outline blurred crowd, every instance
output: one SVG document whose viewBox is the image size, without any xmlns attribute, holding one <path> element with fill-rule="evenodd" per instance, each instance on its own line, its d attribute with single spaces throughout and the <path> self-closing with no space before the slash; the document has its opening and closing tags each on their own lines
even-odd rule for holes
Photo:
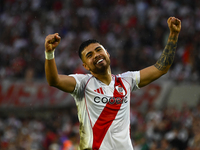
<svg viewBox="0 0 200 150">
<path fill-rule="evenodd" d="M 56 50 L 56 62 L 60 73 L 68 74 L 71 73 L 85 73 L 77 52 L 80 44 L 85 40 L 92 38 L 96 39 L 101 42 L 111 55 L 111 60 L 112 72 L 115 74 L 128 70 L 139 70 L 150 65 L 154 64 L 159 57 L 166 44 L 169 31 L 167 24 L 167 20 L 170 16 L 174 16 L 178 18 L 182 21 L 182 29 L 179 38 L 175 60 L 167 76 L 169 78 L 178 81 L 199 81 L 200 69 L 200 0 L 55 0 L 0 0 L 0 78 L 23 78 L 27 72 L 31 71 L 36 79 L 40 78 L 44 78 L 44 42 L 46 35 L 54 33 L 59 33 L 62 39 L 60 44 Z"/>
<path fill-rule="evenodd" d="M 133 106 L 131 115 L 131 138 L 133 139 L 133 143 L 135 150 L 200 150 L 200 102 L 197 107 L 193 108 L 189 108 L 187 104 L 184 104 L 180 110 L 175 107 L 170 106 L 162 109 L 163 110 L 155 109 L 154 107 L 150 107 L 149 110 L 143 112 L 143 113 L 138 110 L 137 107 Z"/>
<path fill-rule="evenodd" d="M 63 110 L 59 109 L 53 110 L 36 110 L 31 113 L 22 112 L 22 113 L 17 112 L 18 116 L 13 113 L 7 113 L 0 118 L 0 149 L 3 150 L 77 150 L 78 145 L 79 141 L 79 125 L 75 107 L 70 108 L 66 108 Z"/>
<path fill-rule="evenodd" d="M 3 150 L 76 150 L 79 143 L 79 123 L 77 117 L 76 107 L 71 107 L 60 110 L 54 110 L 50 112 L 41 111 L 42 115 L 37 115 L 38 111 L 28 116 L 21 116 L 12 115 L 0 117 L 0 149 Z M 183 105 L 182 109 L 177 109 L 174 107 L 167 107 L 162 109 L 162 110 L 152 107 L 145 111 L 138 109 L 139 107 L 132 105 L 131 110 L 131 137 L 133 144 L 135 150 L 200 150 L 200 102 L 197 107 L 193 108 L 189 108 L 188 105 Z"/>
<path fill-rule="evenodd" d="M 200 81 L 200 0 L 55 0 L 0 0 L 0 80 L 7 78 L 23 79 L 27 76 L 31 76 L 35 79 L 45 79 L 44 66 L 44 44 L 45 38 L 48 34 L 57 33 L 62 37 L 61 42 L 55 52 L 56 61 L 59 73 L 67 74 L 74 73 L 86 73 L 78 56 L 78 50 L 79 46 L 83 41 L 93 38 L 98 40 L 107 49 L 111 56 L 111 65 L 112 73 L 116 74 L 129 70 L 139 70 L 155 63 L 161 54 L 166 44 L 169 33 L 167 24 L 167 20 L 170 16 L 174 16 L 180 19 L 182 23 L 182 29 L 179 38 L 175 60 L 166 77 L 177 82 L 188 81 L 196 83 Z M 139 109 L 134 105 L 131 106 L 131 137 L 135 150 L 200 150 L 200 103 L 197 107 L 193 108 L 184 105 L 181 110 L 171 107 L 167 107 L 159 110 L 152 107 L 145 111 Z M 77 146 L 79 141 L 79 126 L 77 115 L 76 108 L 68 108 L 64 110 L 58 110 L 49 112 L 45 115 L 38 116 L 20 117 L 15 115 L 5 116 L 0 115 L 0 150 L 77 150 Z"/>
</svg>

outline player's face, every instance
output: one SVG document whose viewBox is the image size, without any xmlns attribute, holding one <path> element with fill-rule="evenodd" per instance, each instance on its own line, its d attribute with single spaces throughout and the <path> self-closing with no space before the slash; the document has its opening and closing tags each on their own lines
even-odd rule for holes
<svg viewBox="0 0 200 150">
<path fill-rule="evenodd" d="M 105 50 L 103 46 L 98 43 L 93 43 L 88 46 L 82 51 L 82 55 L 83 65 L 85 68 L 86 69 L 94 73 L 101 73 L 107 70 L 110 64 L 110 56 L 106 50 Z"/>
</svg>

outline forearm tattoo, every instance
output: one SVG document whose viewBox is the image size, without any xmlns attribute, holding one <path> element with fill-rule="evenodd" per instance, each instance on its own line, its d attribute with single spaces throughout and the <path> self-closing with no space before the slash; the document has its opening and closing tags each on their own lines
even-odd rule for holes
<svg viewBox="0 0 200 150">
<path fill-rule="evenodd" d="M 178 37 L 172 37 L 168 39 L 167 45 L 166 45 L 162 54 L 159 59 L 154 66 L 158 69 L 162 71 L 164 71 L 172 65 L 175 55 L 175 49 L 176 51 Z"/>
</svg>

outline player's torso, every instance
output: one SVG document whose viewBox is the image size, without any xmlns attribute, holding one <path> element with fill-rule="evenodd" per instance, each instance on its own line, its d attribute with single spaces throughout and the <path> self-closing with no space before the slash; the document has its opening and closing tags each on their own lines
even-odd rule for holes
<svg viewBox="0 0 200 150">
<path fill-rule="evenodd" d="M 117 85 L 114 75 L 113 78 L 110 84 L 106 85 L 100 81 L 93 77 L 91 77 L 85 85 L 83 102 L 84 100 L 85 113 L 84 115 L 79 113 L 82 116 L 80 122 L 82 122 L 82 130 L 87 133 L 82 134 L 82 138 L 84 138 L 83 135 L 87 137 L 88 143 L 85 141 L 90 147 L 99 147 L 99 149 L 107 150 L 118 149 L 132 149 L 130 141 L 129 133 L 130 115 L 130 84 L 123 79 Z M 86 127 L 85 123 L 90 126 L 90 128 Z M 81 108 L 83 112 L 84 108 Z M 83 141 L 86 139 L 82 139 Z"/>
<path fill-rule="evenodd" d="M 129 113 L 130 95 L 130 90 L 129 86 L 127 82 L 123 82 L 124 85 L 127 91 L 126 93 L 122 86 L 120 86 L 114 87 L 115 80 L 113 79 L 109 85 L 106 85 L 100 81 L 95 79 L 96 78 L 92 78 L 87 84 L 85 90 L 84 96 L 85 102 L 87 106 L 87 110 L 89 114 L 92 124 L 93 125 L 99 117 L 105 108 L 109 108 L 108 110 L 108 114 L 107 114 L 109 117 L 109 112 L 110 108 L 111 110 L 115 109 L 115 111 L 117 114 L 114 119 L 119 121 L 123 120 L 127 113 Z M 116 97 L 114 94 L 114 89 L 117 88 L 120 93 L 124 96 L 120 97 Z"/>
</svg>

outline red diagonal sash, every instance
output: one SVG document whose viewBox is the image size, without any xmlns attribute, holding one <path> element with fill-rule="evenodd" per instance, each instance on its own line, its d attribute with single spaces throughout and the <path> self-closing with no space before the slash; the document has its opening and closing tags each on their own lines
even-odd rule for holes
<svg viewBox="0 0 200 150">
<path fill-rule="evenodd" d="M 104 138 L 107 132 L 107 131 L 111 125 L 117 114 L 120 108 L 122 103 L 120 104 L 115 104 L 117 103 L 111 104 L 108 102 L 104 108 L 96 122 L 93 127 L 93 150 L 97 150 L 99 149 Z M 119 78 L 115 77 L 115 85 L 114 87 L 121 85 L 127 93 L 126 89 L 122 82 L 121 78 Z M 113 97 L 115 98 L 118 97 L 123 98 L 124 96 L 119 93 L 118 92 L 115 87 L 114 89 Z"/>
</svg>

